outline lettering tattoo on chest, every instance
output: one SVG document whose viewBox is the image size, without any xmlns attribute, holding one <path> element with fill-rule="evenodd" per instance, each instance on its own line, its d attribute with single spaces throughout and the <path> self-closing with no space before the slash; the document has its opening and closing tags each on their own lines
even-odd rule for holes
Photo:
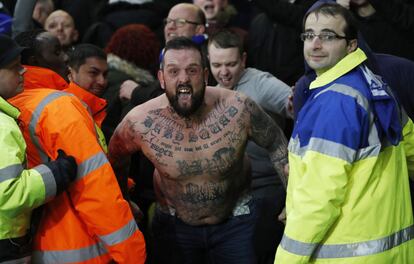
<svg viewBox="0 0 414 264">
<path fill-rule="evenodd" d="M 143 131 L 141 132 L 143 142 L 147 142 L 150 148 L 156 152 L 157 157 L 167 156 L 168 157 L 173 157 L 175 151 L 182 151 L 207 150 L 211 145 L 209 140 L 216 136 L 229 126 L 233 119 L 239 119 L 240 108 L 241 104 L 234 105 L 230 105 L 227 100 L 221 100 L 215 103 L 213 108 L 201 121 L 197 118 L 183 118 L 179 116 L 169 108 L 150 110 L 142 123 Z M 162 142 L 167 142 L 176 148 L 167 148 L 159 143 Z M 196 145 L 193 147 L 182 148 L 182 145 L 188 143 Z"/>
<path fill-rule="evenodd" d="M 207 174 L 212 175 L 222 175 L 227 173 L 233 166 L 234 162 L 237 158 L 235 148 L 231 147 L 223 147 L 218 150 L 213 154 L 211 158 L 197 159 L 189 161 L 185 160 L 178 160 L 176 161 L 178 168 L 179 173 L 178 177 L 190 177 Z"/>
</svg>

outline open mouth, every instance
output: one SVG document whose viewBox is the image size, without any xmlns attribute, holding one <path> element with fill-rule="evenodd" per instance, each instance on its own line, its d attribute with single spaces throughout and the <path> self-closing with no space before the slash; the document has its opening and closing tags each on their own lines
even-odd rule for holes
<svg viewBox="0 0 414 264">
<path fill-rule="evenodd" d="M 221 83 L 225 86 L 227 86 L 231 84 L 232 78 L 230 77 L 220 77 L 220 79 Z"/>
<path fill-rule="evenodd" d="M 180 102 L 184 103 L 190 100 L 191 100 L 192 92 L 192 88 L 188 86 L 182 86 L 184 87 L 179 87 L 177 90 L 177 98 L 178 98 Z"/>
<path fill-rule="evenodd" d="M 205 10 L 205 12 L 210 14 L 214 13 L 214 6 L 215 8 L 214 4 L 209 3 L 205 5 L 203 9 Z"/>
</svg>

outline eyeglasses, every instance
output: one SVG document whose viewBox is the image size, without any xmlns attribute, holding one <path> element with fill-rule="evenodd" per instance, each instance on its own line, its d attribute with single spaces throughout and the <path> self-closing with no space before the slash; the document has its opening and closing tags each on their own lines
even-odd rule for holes
<svg viewBox="0 0 414 264">
<path fill-rule="evenodd" d="M 337 39 L 347 39 L 347 37 L 345 36 L 340 36 L 333 32 L 326 31 L 328 32 L 321 32 L 320 34 L 316 34 L 313 32 L 309 32 L 301 33 L 300 36 L 301 40 L 304 41 L 313 41 L 315 37 L 318 37 L 320 41 L 325 42 L 330 42 Z"/>
<path fill-rule="evenodd" d="M 182 27 L 186 24 L 199 25 L 202 24 L 197 22 L 187 20 L 185 19 L 179 18 L 175 19 L 165 18 L 164 21 L 164 25 L 166 25 L 172 22 L 177 27 Z"/>
</svg>

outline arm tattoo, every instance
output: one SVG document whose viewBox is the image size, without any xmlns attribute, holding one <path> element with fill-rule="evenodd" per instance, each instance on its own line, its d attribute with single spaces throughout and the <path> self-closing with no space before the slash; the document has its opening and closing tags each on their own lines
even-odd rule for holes
<svg viewBox="0 0 414 264">
<path fill-rule="evenodd" d="M 255 102 L 248 98 L 247 98 L 245 102 L 246 108 L 250 115 L 251 136 L 253 140 L 259 145 L 265 148 L 269 151 L 270 158 L 275 168 L 285 187 L 287 186 L 287 175 L 285 175 L 285 167 L 288 163 L 287 152 L 287 141 L 282 131 L 278 125 L 273 121 L 271 117 L 264 112 Z"/>
<path fill-rule="evenodd" d="M 127 123 L 117 129 L 114 134 L 110 141 L 109 148 L 109 157 L 111 165 L 116 175 L 118 183 L 121 189 L 124 198 L 128 200 L 128 196 L 127 179 L 129 174 L 130 162 L 131 149 L 134 149 L 135 141 L 138 135 L 137 130 L 137 122 L 133 122 L 129 120 L 126 120 Z"/>
</svg>

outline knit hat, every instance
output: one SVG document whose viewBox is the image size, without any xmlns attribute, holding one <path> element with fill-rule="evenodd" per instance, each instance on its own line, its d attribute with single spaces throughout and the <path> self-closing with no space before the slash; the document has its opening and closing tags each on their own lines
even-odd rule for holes
<svg viewBox="0 0 414 264">
<path fill-rule="evenodd" d="M 21 47 L 11 38 L 5 35 L 0 34 L 0 68 L 1 68 L 7 65 L 11 62 L 18 57 L 25 48 Z"/>
</svg>

